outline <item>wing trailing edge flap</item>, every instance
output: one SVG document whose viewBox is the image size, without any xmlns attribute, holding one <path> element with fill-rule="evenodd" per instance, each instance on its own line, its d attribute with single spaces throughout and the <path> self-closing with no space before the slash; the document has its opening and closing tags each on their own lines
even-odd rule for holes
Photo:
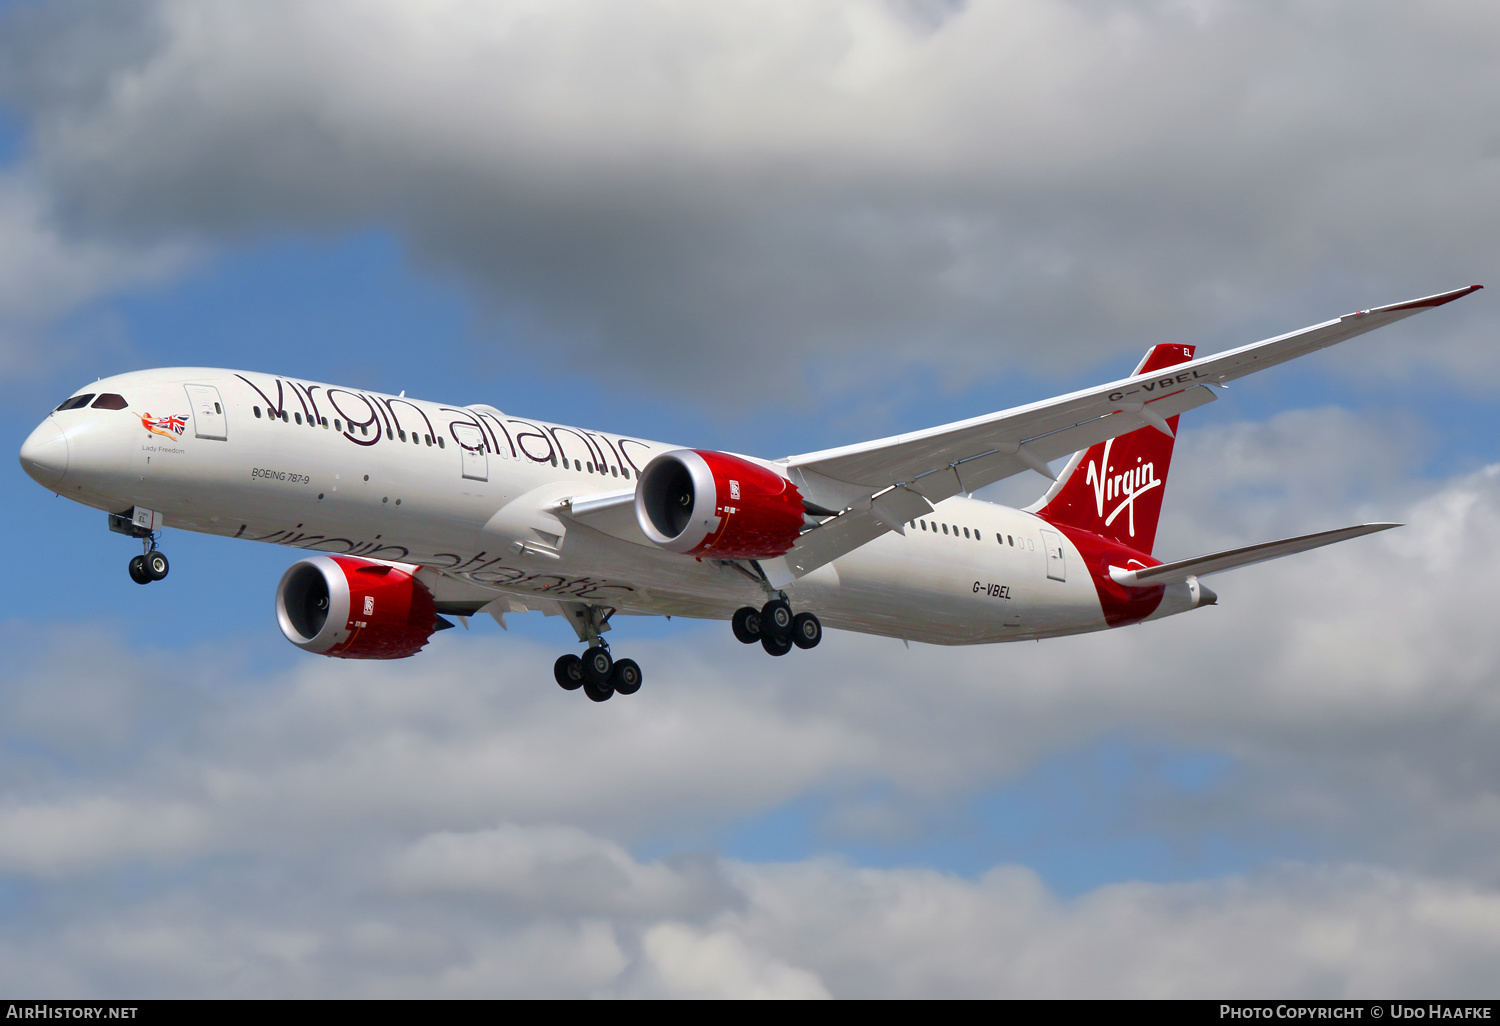
<svg viewBox="0 0 1500 1026">
<path fill-rule="evenodd" d="M 1008 477 L 1031 471 L 1056 479 L 1047 464 L 1100 442 L 1149 426 L 1160 429 L 1169 418 L 1214 401 L 1217 397 L 1207 385 L 1197 384 L 1153 400 L 1132 404 L 1115 404 L 1115 409 L 1076 423 L 1047 426 L 1045 433 L 1027 434 L 1036 424 L 996 422 L 985 429 L 956 432 L 948 443 L 946 452 L 932 454 L 936 463 L 900 482 L 935 503 L 958 493 L 970 492 Z M 825 508 L 843 511 L 896 482 L 885 480 L 872 487 L 869 474 L 851 466 L 866 483 L 837 478 L 841 461 L 813 461 L 790 464 L 787 474 L 809 500 Z"/>
<path fill-rule="evenodd" d="M 890 531 L 904 534 L 906 522 L 932 511 L 932 503 L 921 492 L 899 485 L 875 496 L 865 496 L 839 515 L 804 533 L 789 552 L 782 557 L 794 577 L 801 577 Z"/>
<path fill-rule="evenodd" d="M 1394 523 L 1370 523 L 1258 544 L 1204 555 L 1148 568 L 1131 570 L 1113 566 L 1109 568 L 1110 577 L 1120 585 L 1146 587 L 1186 581 L 1190 577 L 1200 577 L 1290 555 L 1401 526 Z"/>
<path fill-rule="evenodd" d="M 793 468 L 790 476 L 813 502 L 845 512 L 804 533 L 785 558 L 794 575 L 800 577 L 892 530 L 902 534 L 906 523 L 931 511 L 935 503 L 1029 470 L 1054 478 L 1046 463 L 1132 431 L 1212 402 L 1217 397 L 1207 386 L 1197 385 L 1152 402 L 1152 417 L 1143 416 L 1139 411 L 1123 410 L 1023 441 L 999 442 L 999 446 L 958 460 L 905 484 L 871 495 L 869 487 L 831 479 L 804 468 Z"/>
</svg>

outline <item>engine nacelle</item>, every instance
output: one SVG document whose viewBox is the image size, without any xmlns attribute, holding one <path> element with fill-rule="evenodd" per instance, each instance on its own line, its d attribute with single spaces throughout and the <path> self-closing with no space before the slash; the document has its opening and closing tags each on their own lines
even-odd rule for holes
<svg viewBox="0 0 1500 1026">
<path fill-rule="evenodd" d="M 657 455 L 640 474 L 634 507 L 640 528 L 652 542 L 670 551 L 697 556 L 711 556 L 724 559 L 759 559 L 782 555 L 792 547 L 804 523 L 803 500 L 797 488 L 785 478 L 764 467 L 738 457 L 714 451 L 680 449 Z"/>
<path fill-rule="evenodd" d="M 427 587 L 409 573 L 390 564 L 346 556 L 319 555 L 299 561 L 288 568 L 279 585 L 276 598 L 277 621 L 288 640 L 306 651 L 342 658 L 395 659 L 417 654 L 440 625 L 433 597 Z"/>
</svg>

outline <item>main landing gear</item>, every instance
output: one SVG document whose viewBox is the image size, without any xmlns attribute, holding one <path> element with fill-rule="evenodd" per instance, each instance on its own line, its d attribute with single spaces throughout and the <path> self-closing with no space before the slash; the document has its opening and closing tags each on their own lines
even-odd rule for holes
<svg viewBox="0 0 1500 1026">
<path fill-rule="evenodd" d="M 805 612 L 794 615 L 788 602 L 781 598 L 774 598 L 759 609 L 747 606 L 736 611 L 731 622 L 735 637 L 744 644 L 760 643 L 766 652 L 773 656 L 784 656 L 794 647 L 809 649 L 816 647 L 822 639 L 821 623 L 813 613 Z"/>
<path fill-rule="evenodd" d="M 583 689 L 586 696 L 594 702 L 604 702 L 616 694 L 629 695 L 639 691 L 642 681 L 642 673 L 637 663 L 630 659 L 613 660 L 608 648 L 601 644 L 589 648 L 582 657 L 570 653 L 559 657 L 554 666 L 554 675 L 558 684 L 566 690 Z"/>
<path fill-rule="evenodd" d="M 608 621 L 614 610 L 610 608 L 570 603 L 565 608 L 581 642 L 590 645 L 582 657 L 566 653 L 554 663 L 554 678 L 564 690 L 582 689 L 587 697 L 594 702 L 605 702 L 615 694 L 630 695 L 638 692 L 642 683 L 642 672 L 637 663 L 630 659 L 613 660 L 608 644 L 600 637 L 608 627 Z"/>
</svg>

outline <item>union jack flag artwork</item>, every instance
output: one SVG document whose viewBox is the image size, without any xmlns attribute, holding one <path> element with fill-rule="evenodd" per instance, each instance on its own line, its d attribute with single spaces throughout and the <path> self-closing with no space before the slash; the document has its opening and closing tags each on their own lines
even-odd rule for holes
<svg viewBox="0 0 1500 1026">
<path fill-rule="evenodd" d="M 148 411 L 141 416 L 143 426 L 149 431 L 170 438 L 180 438 L 184 433 L 187 422 L 187 415 L 175 415 L 154 418 Z"/>
</svg>

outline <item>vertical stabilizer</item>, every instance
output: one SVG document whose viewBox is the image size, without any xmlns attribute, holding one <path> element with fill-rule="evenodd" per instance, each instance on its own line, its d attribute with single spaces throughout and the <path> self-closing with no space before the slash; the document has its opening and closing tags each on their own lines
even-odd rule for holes
<svg viewBox="0 0 1500 1026">
<path fill-rule="evenodd" d="M 1165 420 L 1172 436 L 1150 425 L 1076 453 L 1045 496 L 1032 509 L 1040 516 L 1059 525 L 1075 527 L 1121 543 L 1148 555 L 1152 550 L 1179 417 L 1174 416 Z M 1192 346 L 1163 344 L 1151 348 L 1134 374 L 1143 374 L 1192 360 L 1196 348 Z"/>
</svg>

